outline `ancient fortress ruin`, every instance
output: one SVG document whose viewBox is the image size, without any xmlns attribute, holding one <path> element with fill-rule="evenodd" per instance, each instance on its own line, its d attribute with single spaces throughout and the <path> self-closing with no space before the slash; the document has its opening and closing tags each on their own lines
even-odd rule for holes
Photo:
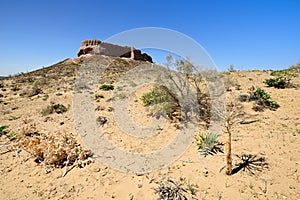
<svg viewBox="0 0 300 200">
<path fill-rule="evenodd" d="M 131 58 L 135 60 L 140 60 L 144 61 L 153 62 L 151 56 L 145 53 L 141 53 L 141 50 L 136 49 L 132 47 L 115 45 L 110 43 L 102 42 L 99 40 L 83 40 L 80 48 L 77 54 L 79 58 L 82 55 L 90 54 L 95 55 L 103 55 L 115 57 L 120 57 Z"/>
</svg>

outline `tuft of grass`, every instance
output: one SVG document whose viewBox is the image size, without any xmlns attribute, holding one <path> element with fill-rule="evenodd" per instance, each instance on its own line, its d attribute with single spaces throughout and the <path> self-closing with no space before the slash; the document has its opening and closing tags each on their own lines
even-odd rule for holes
<svg viewBox="0 0 300 200">
<path fill-rule="evenodd" d="M 69 109 L 67 107 L 62 104 L 52 104 L 46 107 L 47 108 L 42 109 L 41 113 L 43 116 L 51 114 L 55 112 L 55 113 L 60 114 L 65 112 Z"/>
<path fill-rule="evenodd" d="M 14 116 L 10 116 L 9 121 L 10 119 L 10 121 L 19 119 L 21 117 Z"/>
<path fill-rule="evenodd" d="M 195 136 L 196 144 L 201 155 L 202 156 L 206 157 L 207 155 L 211 155 L 215 154 L 219 152 L 223 152 L 222 146 L 223 144 L 218 141 L 220 135 L 219 134 L 211 133 L 199 133 L 199 134 Z"/>
<path fill-rule="evenodd" d="M 10 127 L 7 125 L 3 125 L 5 126 L 0 126 L 0 136 L 2 136 L 2 135 L 7 133 L 6 129 Z"/>
<path fill-rule="evenodd" d="M 99 89 L 106 91 L 113 90 L 114 90 L 114 86 L 110 84 L 102 84 Z"/>
<path fill-rule="evenodd" d="M 6 137 L 10 139 L 12 139 L 16 138 L 19 133 L 15 132 L 13 132 L 5 134 Z"/>
</svg>

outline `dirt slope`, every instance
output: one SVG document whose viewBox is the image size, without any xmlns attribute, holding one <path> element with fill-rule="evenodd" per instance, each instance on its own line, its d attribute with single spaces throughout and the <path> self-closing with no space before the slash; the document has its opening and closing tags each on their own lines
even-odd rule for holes
<svg viewBox="0 0 300 200">
<path fill-rule="evenodd" d="M 121 172 L 108 167 L 94 159 L 94 162 L 82 168 L 75 167 L 62 177 L 65 169 L 54 168 L 49 174 L 48 168 L 43 163 L 37 164 L 34 157 L 23 149 L 12 147 L 15 142 L 13 134 L 18 133 L 31 126 L 40 133 L 48 135 L 70 133 L 78 142 L 82 143 L 75 127 L 73 116 L 73 101 L 75 77 L 78 69 L 82 63 L 76 64 L 70 59 L 56 65 L 26 74 L 1 80 L 0 126 L 9 125 L 6 131 L 0 138 L 0 199 L 142 199 L 158 199 L 153 188 L 157 188 L 161 182 L 165 182 L 170 177 L 187 189 L 186 196 L 190 199 L 300 199 L 300 95 L 299 88 L 276 89 L 265 86 L 264 80 L 271 77 L 271 71 L 234 72 L 222 75 L 225 83 L 228 87 L 227 96 L 236 97 L 240 94 L 246 94 L 251 86 L 261 87 L 270 94 L 272 98 L 281 105 L 277 110 L 266 110 L 262 112 L 255 112 L 252 108 L 254 102 L 243 102 L 244 110 L 254 122 L 235 125 L 232 132 L 233 138 L 232 144 L 233 158 L 233 163 L 239 163 L 238 158 L 234 155 L 252 154 L 258 157 L 265 157 L 269 167 L 261 172 L 257 171 L 253 174 L 242 170 L 230 176 L 225 176 L 225 171 L 221 170 L 225 165 L 225 155 L 221 153 L 201 159 L 195 143 L 176 161 L 166 168 L 141 175 Z M 106 136 L 119 148 L 138 153 L 148 152 L 161 148 L 175 137 L 176 129 L 170 122 L 166 121 L 159 134 L 146 140 L 138 139 L 123 133 L 114 121 L 112 109 L 114 105 L 111 98 L 114 91 L 104 91 L 99 89 L 91 97 L 95 101 L 96 117 L 105 116 L 107 120 L 102 127 Z M 152 88 L 151 83 L 135 89 L 135 80 L 130 80 L 129 85 L 136 90 L 130 95 L 116 85 L 116 79 L 123 76 L 125 72 L 141 64 L 141 62 L 124 59 L 104 57 L 98 57 L 96 60 L 110 66 L 97 86 L 107 83 L 115 85 L 115 91 L 119 91 L 119 98 L 128 98 L 128 111 L 132 119 L 141 125 L 148 125 L 150 120 L 149 111 L 142 105 L 141 96 Z M 62 104 L 68 108 L 67 112 L 49 114 L 45 108 L 53 103 Z M 293 84 L 300 84 L 299 71 L 294 71 L 298 76 L 292 78 Z M 226 135 L 221 134 L 220 142 L 226 143 Z M 195 191 L 195 195 L 191 195 L 191 191 Z"/>
</svg>

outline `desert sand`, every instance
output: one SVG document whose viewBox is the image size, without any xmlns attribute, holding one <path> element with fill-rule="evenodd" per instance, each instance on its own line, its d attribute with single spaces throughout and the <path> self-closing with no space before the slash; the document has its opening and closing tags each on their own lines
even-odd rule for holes
<svg viewBox="0 0 300 200">
<path fill-rule="evenodd" d="M 50 168 L 44 164 L 35 162 L 34 156 L 21 148 L 14 147 L 15 140 L 5 134 L 19 133 L 33 125 L 36 131 L 47 135 L 56 134 L 70 133 L 84 149 L 85 145 L 77 131 L 73 117 L 73 107 L 74 85 L 77 71 L 81 64 L 75 64 L 71 59 L 55 65 L 29 73 L 7 78 L 1 80 L 0 126 L 8 125 L 7 132 L 0 137 L 0 199 L 114 199 L 127 200 L 159 199 L 154 189 L 171 178 L 188 190 L 185 196 L 189 199 L 286 199 L 296 200 L 300 198 L 300 96 L 299 87 L 279 89 L 264 86 L 265 79 L 271 78 L 270 71 L 247 71 L 224 73 L 223 78 L 228 87 L 225 95 L 237 98 L 239 94 L 247 94 L 250 87 L 254 86 L 262 88 L 270 94 L 273 100 L 277 101 L 280 106 L 277 110 L 266 109 L 260 113 L 252 110 L 253 102 L 242 102 L 244 112 L 250 117 L 246 120 L 254 122 L 248 123 L 236 123 L 232 130 L 232 157 L 234 166 L 239 163 L 239 158 L 235 155 L 250 154 L 265 158 L 268 168 L 252 173 L 241 170 L 231 176 L 225 175 L 225 153 L 218 153 L 204 158 L 200 156 L 195 142 L 191 143 L 188 149 L 182 156 L 169 166 L 145 174 L 125 173 L 112 168 L 100 162 L 94 157 L 93 162 L 83 167 L 75 167 L 62 177 L 66 168 Z M 102 128 L 106 137 L 110 139 L 117 147 L 130 152 L 141 153 L 157 150 L 165 145 L 175 137 L 176 129 L 170 121 L 166 120 L 165 125 L 159 128 L 159 134 L 147 139 L 137 139 L 122 132 L 114 121 L 112 109 L 114 105 L 111 98 L 117 86 L 113 91 L 103 91 L 98 89 L 95 93 L 103 96 L 94 99 L 96 112 L 96 117 L 103 116 L 107 119 Z M 119 95 L 119 98 L 128 98 L 128 112 L 130 116 L 137 124 L 145 126 L 150 123 L 149 111 L 143 104 L 141 97 L 144 93 L 150 91 L 153 85 L 147 85 L 137 88 L 134 93 Z M 107 73 L 98 86 L 121 76 L 126 71 L 142 62 L 128 59 L 105 58 L 108 65 L 114 62 L 113 68 Z M 42 110 L 52 103 L 63 104 L 69 109 L 65 112 L 43 115 Z M 291 82 L 296 85 L 300 84 L 299 70 L 294 72 L 297 76 L 293 77 Z M 42 91 L 32 96 L 28 94 L 33 86 L 39 87 Z M 226 143 L 226 135 L 224 131 L 220 137 L 220 142 Z M 135 87 L 134 80 L 131 80 L 131 87 Z M 199 128 L 199 132 L 205 132 L 205 128 Z M 118 88 L 121 93 L 123 88 Z"/>
</svg>

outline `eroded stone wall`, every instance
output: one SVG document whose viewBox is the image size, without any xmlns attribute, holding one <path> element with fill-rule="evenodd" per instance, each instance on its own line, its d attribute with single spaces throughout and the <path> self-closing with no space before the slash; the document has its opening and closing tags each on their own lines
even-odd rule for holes
<svg viewBox="0 0 300 200">
<path fill-rule="evenodd" d="M 110 43 L 102 42 L 99 40 L 83 40 L 80 48 L 77 54 L 79 58 L 81 55 L 90 54 L 99 55 L 103 55 L 115 57 L 122 57 L 131 58 L 136 60 L 140 60 L 147 61 L 152 63 L 153 62 L 151 56 L 150 56 L 145 53 L 141 53 L 141 51 L 132 47 L 115 45 Z"/>
</svg>

